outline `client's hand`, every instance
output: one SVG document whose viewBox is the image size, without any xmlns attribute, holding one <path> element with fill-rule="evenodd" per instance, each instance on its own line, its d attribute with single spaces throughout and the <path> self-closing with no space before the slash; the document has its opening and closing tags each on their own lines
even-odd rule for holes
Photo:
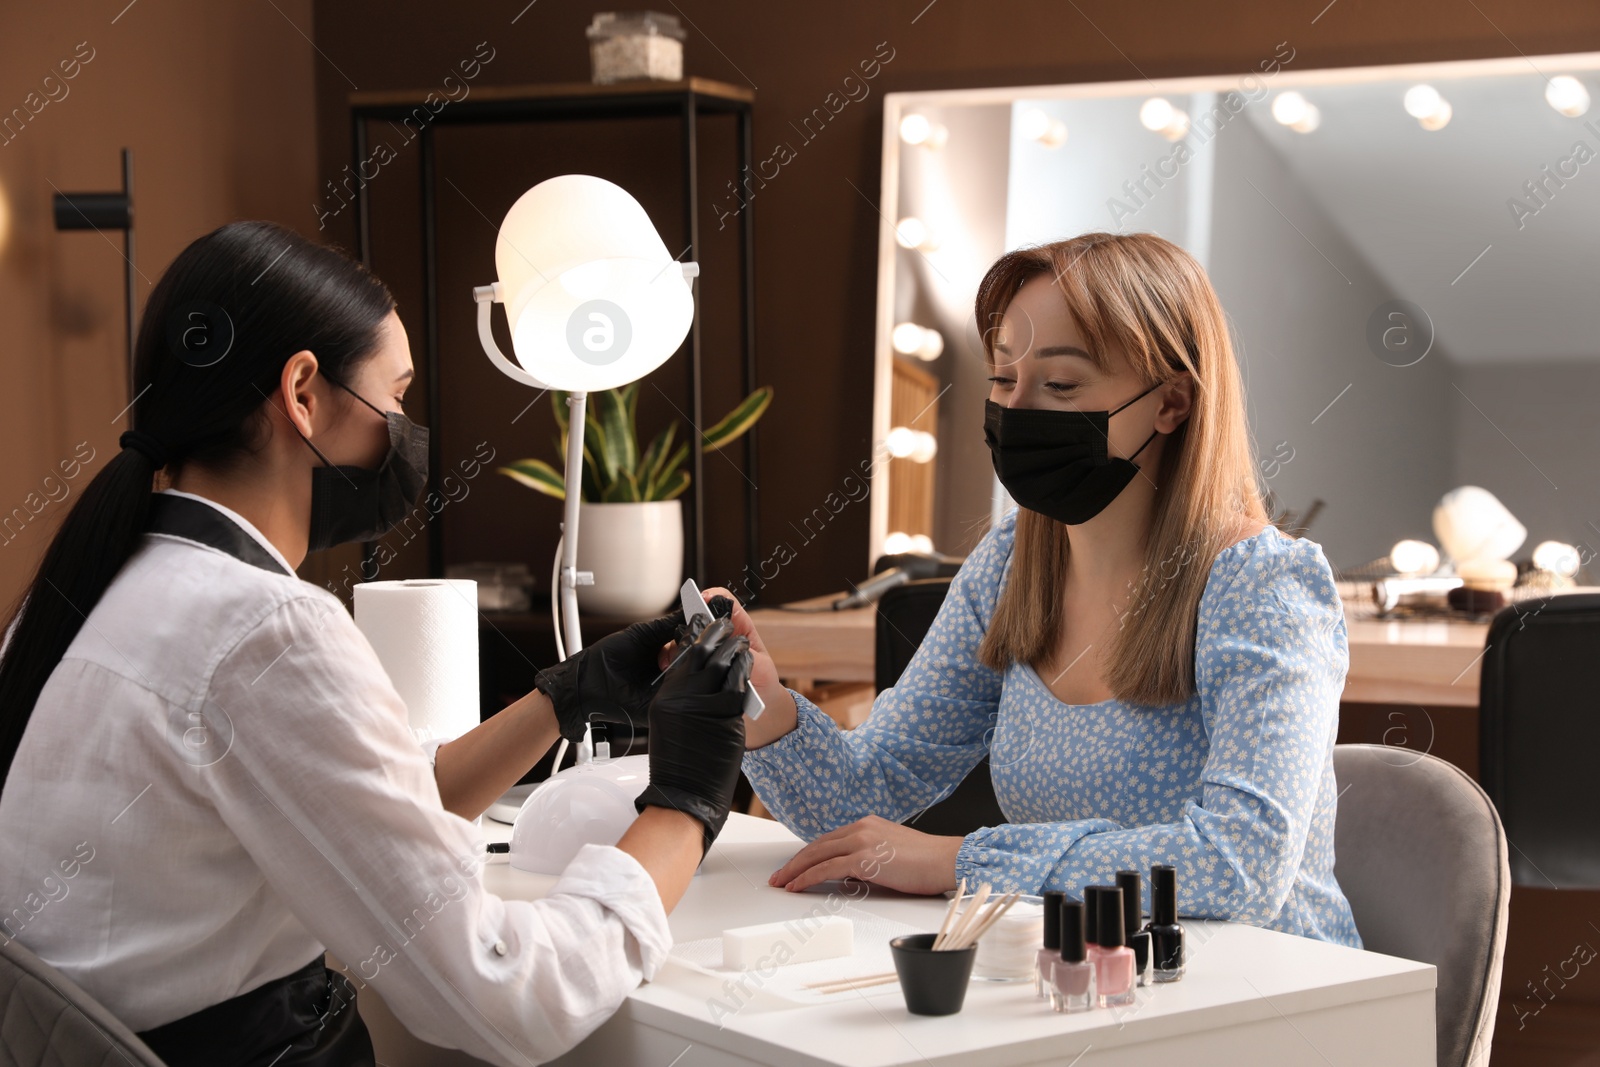
<svg viewBox="0 0 1600 1067">
<path fill-rule="evenodd" d="M 876 816 L 868 816 L 821 836 L 809 843 L 768 879 L 771 885 L 798 892 L 820 882 L 849 878 L 912 894 L 935 894 L 956 888 L 955 857 L 964 839 L 956 836 L 934 836 Z"/>
<path fill-rule="evenodd" d="M 725 588 L 718 587 L 704 591 L 704 595 L 714 615 L 718 617 L 729 617 L 734 625 L 734 633 L 748 640 L 752 657 L 750 681 L 769 703 L 768 691 L 782 689 L 777 669 L 750 616 L 739 601 Z"/>
<path fill-rule="evenodd" d="M 708 850 L 725 822 L 738 780 L 744 745 L 743 699 L 750 668 L 750 656 L 745 639 L 733 635 L 731 621 L 722 618 L 704 628 L 676 665 L 668 673 L 649 706 L 649 784 L 636 801 L 636 807 L 657 806 L 679 810 L 699 820 L 704 828 L 704 850 Z"/>
<path fill-rule="evenodd" d="M 551 700 L 562 737 L 574 742 L 582 741 L 587 722 L 609 709 L 624 712 L 631 721 L 642 720 L 654 691 L 653 683 L 659 675 L 658 652 L 676 637 L 685 622 L 681 610 L 656 619 L 636 623 L 585 648 L 552 667 L 538 672 L 534 686 Z"/>
</svg>

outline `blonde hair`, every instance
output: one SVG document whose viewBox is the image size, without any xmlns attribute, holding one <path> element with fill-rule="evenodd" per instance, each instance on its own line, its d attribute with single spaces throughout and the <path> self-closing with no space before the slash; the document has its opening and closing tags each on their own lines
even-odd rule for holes
<svg viewBox="0 0 1600 1067">
<path fill-rule="evenodd" d="M 989 363 L 995 363 L 995 333 L 1007 306 L 1023 284 L 1036 276 L 1050 275 L 1094 359 L 1107 360 L 1119 350 L 1143 383 L 1150 386 L 1186 371 L 1194 379 L 1194 401 L 1187 419 L 1166 439 L 1156 477 L 1158 487 L 1144 551 L 1145 563 L 1119 628 L 1105 654 L 1105 682 L 1118 699 L 1142 706 L 1165 706 L 1185 701 L 1194 693 L 1194 650 L 1198 611 L 1212 561 L 1248 526 L 1266 521 L 1245 418 L 1243 388 L 1222 308 L 1201 266 L 1185 250 L 1154 234 L 1089 233 L 1064 241 L 1009 252 L 990 268 L 977 291 L 976 314 Z M 1010 574 L 978 653 L 979 662 L 1000 671 L 1016 661 L 1038 667 L 1053 654 L 1060 637 L 1062 598 L 1070 549 L 1066 525 L 1023 507 L 1018 513 Z"/>
</svg>

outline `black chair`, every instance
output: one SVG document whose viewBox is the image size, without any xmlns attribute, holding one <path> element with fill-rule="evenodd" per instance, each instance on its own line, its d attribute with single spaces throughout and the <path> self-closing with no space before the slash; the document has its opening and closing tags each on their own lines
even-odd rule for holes
<svg viewBox="0 0 1600 1067">
<path fill-rule="evenodd" d="M 1558 888 L 1600 888 L 1600 794 L 1595 791 L 1595 753 L 1600 750 L 1600 593 L 1564 593 L 1503 608 L 1490 625 L 1480 677 L 1480 779 L 1496 806 L 1510 843 L 1510 867 L 1514 884 Z"/>
<path fill-rule="evenodd" d="M 919 579 L 887 590 L 879 601 L 876 619 L 875 686 L 877 693 L 894 686 L 928 631 L 951 585 L 948 578 Z M 992 789 L 988 760 L 986 756 L 947 797 L 906 820 L 904 824 L 929 834 L 961 837 L 979 828 L 1007 822 Z"/>
</svg>

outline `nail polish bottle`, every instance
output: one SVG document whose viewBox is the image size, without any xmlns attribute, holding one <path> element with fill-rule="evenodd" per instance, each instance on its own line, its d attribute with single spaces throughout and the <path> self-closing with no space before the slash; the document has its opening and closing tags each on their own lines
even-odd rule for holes
<svg viewBox="0 0 1600 1067">
<path fill-rule="evenodd" d="M 1120 888 L 1101 886 L 1097 903 L 1098 947 L 1093 957 L 1098 1004 L 1102 1007 L 1119 1007 L 1133 1004 L 1135 1000 L 1135 960 L 1133 951 L 1123 944 L 1125 936 L 1122 909 L 1123 898 Z"/>
<path fill-rule="evenodd" d="M 1082 894 L 1083 902 L 1085 907 L 1086 935 L 1089 956 L 1092 962 L 1097 941 L 1097 911 L 1098 893 L 1102 887 L 1091 885 L 1084 887 Z"/>
<path fill-rule="evenodd" d="M 1151 936 L 1152 976 L 1155 984 L 1179 981 L 1185 974 L 1184 929 L 1177 921 L 1177 888 L 1175 867 L 1168 865 L 1156 865 L 1151 868 L 1151 920 L 1148 928 Z"/>
<path fill-rule="evenodd" d="M 1061 939 L 1061 906 L 1065 901 L 1065 893 L 1060 891 L 1044 891 L 1043 896 L 1043 946 L 1037 952 L 1034 980 L 1036 996 L 1042 998 L 1051 995 L 1053 966 L 1060 957 Z"/>
<path fill-rule="evenodd" d="M 1149 979 L 1149 967 L 1151 938 L 1149 932 L 1143 929 L 1142 894 L 1142 878 L 1139 872 L 1130 870 L 1117 871 L 1116 879 L 1123 896 L 1123 907 L 1125 943 L 1135 954 L 1136 982 L 1137 986 L 1147 986 Z"/>
<path fill-rule="evenodd" d="M 1085 907 L 1081 902 L 1063 900 L 1058 910 L 1060 951 L 1052 969 L 1052 1011 L 1059 1013 L 1074 1013 L 1089 1010 L 1095 1003 L 1094 967 L 1086 959 Z"/>
</svg>

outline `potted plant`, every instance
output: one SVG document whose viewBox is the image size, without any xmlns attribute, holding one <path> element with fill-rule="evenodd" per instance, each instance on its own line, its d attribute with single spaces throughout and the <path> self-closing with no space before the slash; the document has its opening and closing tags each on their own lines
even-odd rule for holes
<svg viewBox="0 0 1600 1067">
<path fill-rule="evenodd" d="M 678 423 L 671 423 L 641 452 L 636 433 L 637 381 L 621 388 L 589 393 L 585 420 L 577 567 L 594 573 L 595 584 L 577 587 L 580 609 L 586 613 L 644 617 L 675 601 L 682 582 L 683 527 L 680 495 L 690 486 L 690 472 L 681 468 L 690 451 L 688 441 L 677 441 Z M 716 451 L 741 437 L 762 417 L 772 398 L 772 387 L 763 386 L 750 394 L 735 409 L 700 435 L 704 452 Z M 562 472 L 543 460 L 527 457 L 496 469 L 538 492 L 564 501 L 567 490 Z M 552 391 L 551 397 L 559 432 L 555 454 L 565 457 L 568 433 L 567 392 Z"/>
</svg>

